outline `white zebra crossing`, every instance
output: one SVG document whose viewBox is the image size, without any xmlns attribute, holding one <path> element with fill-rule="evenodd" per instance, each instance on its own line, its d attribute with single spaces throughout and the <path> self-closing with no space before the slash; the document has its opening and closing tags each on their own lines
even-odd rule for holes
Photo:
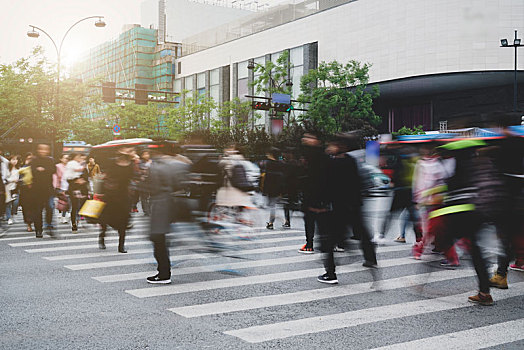
<svg viewBox="0 0 524 350">
<path fill-rule="evenodd" d="M 511 321 L 504 322 L 482 327 L 421 339 L 408 342 L 389 345 L 383 347 L 372 349 L 375 350 L 393 350 L 416 349 L 433 350 L 450 349 L 459 350 L 482 349 L 523 340 L 524 340 L 524 319 L 519 319 Z"/>
<path fill-rule="evenodd" d="M 466 300 L 473 293 L 469 292 L 444 297 L 382 306 L 336 314 L 326 315 L 264 325 L 248 327 L 241 329 L 226 331 L 224 333 L 241 339 L 250 343 L 257 343 L 309 334 L 322 332 L 345 328 L 354 327 L 365 324 L 437 312 L 469 307 L 474 304 L 468 304 Z M 512 284 L 510 289 L 503 291 L 494 291 L 493 295 L 495 300 L 500 300 L 519 296 L 524 293 L 524 282 Z"/>
<path fill-rule="evenodd" d="M 385 280 L 380 280 L 379 283 L 371 282 L 338 286 L 334 288 L 311 289 L 292 293 L 287 293 L 246 298 L 203 304 L 172 308 L 168 310 L 188 318 L 220 314 L 293 304 L 311 302 L 319 300 L 367 293 L 375 291 L 382 291 L 414 286 L 418 286 L 430 283 L 460 278 L 470 277 L 476 275 L 473 270 L 447 270 L 435 272 L 407 276 Z"/>
<path fill-rule="evenodd" d="M 190 283 L 175 285 L 162 286 L 154 288 L 145 288 L 126 290 L 126 292 L 139 298 L 147 298 L 159 296 L 172 295 L 209 290 L 235 287 L 283 281 L 289 281 L 298 279 L 315 277 L 322 272 L 322 268 L 316 268 L 312 269 L 308 269 L 277 273 L 226 279 L 215 280 L 211 283 L 207 281 Z M 415 264 L 423 262 L 422 260 L 414 260 L 410 258 L 400 258 L 396 259 L 381 260 L 380 266 L 387 267 L 411 264 Z M 368 268 L 362 266 L 360 261 L 358 264 L 353 264 L 342 266 L 337 269 L 337 274 L 341 274 L 369 270 Z"/>
</svg>

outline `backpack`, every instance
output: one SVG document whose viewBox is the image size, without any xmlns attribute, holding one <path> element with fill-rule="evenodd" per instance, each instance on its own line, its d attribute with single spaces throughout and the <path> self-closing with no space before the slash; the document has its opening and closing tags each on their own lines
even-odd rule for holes
<svg viewBox="0 0 524 350">
<path fill-rule="evenodd" d="M 248 180 L 244 166 L 238 163 L 232 166 L 231 173 L 231 178 L 229 179 L 232 186 L 244 192 L 248 192 L 255 189 L 254 188 L 253 184 Z"/>
</svg>

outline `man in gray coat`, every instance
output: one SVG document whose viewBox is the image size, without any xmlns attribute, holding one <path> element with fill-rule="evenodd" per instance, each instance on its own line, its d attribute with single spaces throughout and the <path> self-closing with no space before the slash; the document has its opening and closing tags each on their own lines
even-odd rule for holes
<svg viewBox="0 0 524 350">
<path fill-rule="evenodd" d="M 150 238 L 154 246 L 154 256 L 158 264 L 158 274 L 147 278 L 147 283 L 160 284 L 167 284 L 171 283 L 171 274 L 169 252 L 166 242 L 166 234 L 170 232 L 171 224 L 174 220 L 178 209 L 174 200 L 174 193 L 183 189 L 183 183 L 186 179 L 189 171 L 189 164 L 177 160 L 173 157 L 157 152 L 152 152 L 153 161 L 150 167 L 150 171 L 147 183 L 149 184 L 151 212 L 150 221 Z"/>
</svg>

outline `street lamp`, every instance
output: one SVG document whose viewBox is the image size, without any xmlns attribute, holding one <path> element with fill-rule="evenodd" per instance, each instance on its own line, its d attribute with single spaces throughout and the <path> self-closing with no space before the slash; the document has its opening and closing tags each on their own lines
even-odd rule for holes
<svg viewBox="0 0 524 350">
<path fill-rule="evenodd" d="M 31 38 L 38 38 L 40 35 L 38 30 L 45 34 L 49 38 L 53 44 L 55 48 L 57 57 L 57 68 L 56 99 L 57 110 L 58 116 L 57 121 L 60 122 L 59 112 L 59 102 L 60 80 L 61 58 L 61 53 L 63 44 L 66 37 L 73 27 L 82 22 L 86 20 L 95 18 L 99 19 L 95 22 L 95 26 L 99 28 L 103 27 L 107 24 L 103 20 L 104 16 L 91 16 L 80 19 L 68 28 L 61 40 L 59 47 L 53 38 L 43 29 L 33 25 L 29 25 L 31 28 L 31 30 L 27 32 L 27 36 Z M 53 143 L 51 147 L 54 148 L 54 136 L 53 139 Z"/>
<path fill-rule="evenodd" d="M 508 39 L 502 39 L 500 40 L 501 44 L 501 47 L 514 47 L 514 96 L 513 111 L 516 112 L 517 110 L 517 97 L 518 99 L 517 92 L 517 48 L 523 46 L 521 43 L 521 39 L 517 37 L 517 30 L 515 30 L 515 34 L 514 38 L 513 43 L 514 44 L 510 45 Z"/>
</svg>

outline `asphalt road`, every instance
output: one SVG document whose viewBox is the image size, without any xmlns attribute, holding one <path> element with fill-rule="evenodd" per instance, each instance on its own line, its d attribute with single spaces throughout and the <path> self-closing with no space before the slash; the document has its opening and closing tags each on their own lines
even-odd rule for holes
<svg viewBox="0 0 524 350">
<path fill-rule="evenodd" d="M 97 248 L 97 226 L 84 224 L 77 234 L 70 234 L 69 225 L 59 224 L 60 240 L 47 237 L 38 240 L 19 223 L 12 225 L 7 235 L 0 239 L 0 349 L 361 349 L 389 348 L 394 349 L 524 349 L 524 273 L 509 272 L 510 289 L 492 291 L 495 306 L 483 307 L 469 304 L 466 297 L 476 292 L 476 278 L 469 259 L 463 258 L 461 267 L 455 270 L 441 269 L 437 263 L 441 256 L 427 254 L 421 262 L 410 258 L 410 244 L 397 244 L 392 242 L 398 233 L 398 222 L 394 221 L 386 238 L 378 247 L 379 269 L 371 270 L 362 267 L 358 248 L 337 254 L 339 286 L 318 284 L 315 277 L 323 273 L 319 252 L 306 256 L 296 251 L 304 242 L 303 224 L 299 214 L 292 219 L 292 229 L 280 230 L 283 215 L 279 209 L 274 232 L 263 228 L 268 211 L 261 209 L 250 214 L 255 222 L 254 227 L 241 232 L 237 229 L 212 240 L 226 248 L 220 253 L 210 253 L 193 226 L 180 224 L 172 235 L 173 284 L 167 286 L 147 284 L 144 278 L 155 273 L 156 266 L 147 236 L 147 218 L 138 214 L 133 217 L 134 227 L 129 233 L 127 241 L 128 254 L 116 253 L 117 235 L 113 230 L 106 242 L 108 249 L 103 252 Z M 388 199 L 371 199 L 366 202 L 366 217 L 375 233 Z M 497 248 L 492 229 L 484 231 L 485 251 L 492 261 Z M 413 242 L 413 232 L 408 232 L 407 240 Z"/>
</svg>

